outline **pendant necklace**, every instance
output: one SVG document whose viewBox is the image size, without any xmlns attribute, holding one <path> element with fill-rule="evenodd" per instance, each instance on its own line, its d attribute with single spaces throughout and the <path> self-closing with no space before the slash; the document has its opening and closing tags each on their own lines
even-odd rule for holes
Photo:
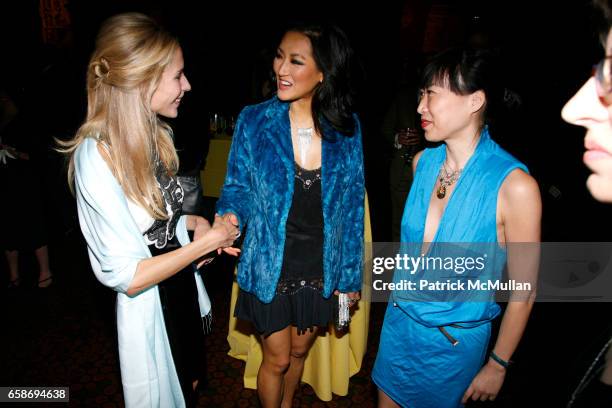
<svg viewBox="0 0 612 408">
<path fill-rule="evenodd" d="M 298 147 L 300 156 L 300 160 L 302 165 L 306 162 L 306 158 L 309 151 L 312 140 L 313 128 L 311 127 L 309 128 L 297 128 Z"/>
<path fill-rule="evenodd" d="M 304 165 L 312 142 L 313 131 L 313 127 L 301 128 L 296 125 L 295 126 L 297 138 L 297 146 L 299 151 L 300 161 L 302 165 Z M 293 111 L 289 110 L 290 119 L 292 119 L 292 112 Z"/>
<path fill-rule="evenodd" d="M 436 195 L 438 199 L 442 199 L 446 196 L 447 188 L 453 185 L 458 179 L 463 169 L 454 170 L 451 172 L 448 171 L 446 167 L 446 161 L 444 161 L 439 173 L 438 179 L 441 184 L 437 190 Z"/>
<path fill-rule="evenodd" d="M 463 170 L 463 168 L 449 172 L 446 167 L 447 157 L 444 161 L 439 173 L 438 178 L 440 185 L 436 193 L 437 198 L 441 199 L 445 198 L 447 191 L 448 187 L 450 187 L 457 181 L 461 174 Z M 473 154 L 480 138 L 476 136 L 473 141 L 472 152 L 469 157 Z M 478 134 L 482 131 L 479 129 Z"/>
</svg>

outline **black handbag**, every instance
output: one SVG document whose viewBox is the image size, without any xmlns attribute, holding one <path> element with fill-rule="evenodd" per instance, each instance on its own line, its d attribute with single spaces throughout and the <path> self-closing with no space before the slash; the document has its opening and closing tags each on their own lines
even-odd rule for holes
<svg viewBox="0 0 612 408">
<path fill-rule="evenodd" d="M 195 176 L 177 176 L 178 180 L 184 191 L 184 198 L 182 206 L 182 213 L 186 215 L 202 215 L 204 206 L 202 186 L 199 175 Z"/>
</svg>

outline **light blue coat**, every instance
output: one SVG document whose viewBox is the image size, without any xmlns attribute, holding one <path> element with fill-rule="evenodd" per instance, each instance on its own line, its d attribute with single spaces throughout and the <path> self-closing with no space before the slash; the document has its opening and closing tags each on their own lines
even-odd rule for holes
<svg viewBox="0 0 612 408">
<path fill-rule="evenodd" d="M 74 156 L 75 170 L 75 186 L 80 227 L 87 243 L 91 265 L 96 278 L 103 284 L 118 292 L 116 310 L 121 377 L 126 407 L 184 407 L 185 403 L 173 360 L 167 335 L 157 285 L 132 297 L 126 294 L 139 262 L 152 256 L 136 223 L 130 213 L 126 196 L 98 151 L 96 139 L 88 138 L 77 149 Z M 210 302 L 200 276 L 197 272 L 194 276 L 196 282 L 201 315 L 206 316 L 210 310 Z M 181 216 L 176 228 L 176 235 L 182 246 L 190 242 L 186 227 L 186 216 Z"/>
</svg>

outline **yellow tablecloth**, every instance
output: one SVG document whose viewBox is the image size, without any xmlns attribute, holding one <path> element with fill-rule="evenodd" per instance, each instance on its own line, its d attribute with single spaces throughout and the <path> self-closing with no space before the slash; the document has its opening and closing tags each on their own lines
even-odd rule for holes
<svg viewBox="0 0 612 408">
<path fill-rule="evenodd" d="M 368 299 L 364 294 L 369 292 L 371 277 L 368 270 L 364 270 L 364 278 L 362 298 L 352 316 L 349 332 L 341 336 L 337 336 L 332 324 L 324 336 L 318 336 L 306 359 L 302 381 L 312 386 L 319 399 L 329 402 L 332 398 L 332 393 L 343 396 L 348 394 L 349 377 L 360 371 L 363 358 L 366 352 L 370 306 Z M 240 321 L 233 317 L 235 305 L 239 288 L 234 280 L 231 297 L 228 342 L 230 346 L 229 355 L 246 362 L 243 379 L 245 388 L 257 389 L 256 381 L 258 370 L 262 360 L 262 351 L 259 339 L 249 322 Z M 368 200 L 366 194 L 365 205 L 365 214 L 364 237 L 366 251 L 365 259 L 369 259 L 369 247 L 368 243 L 372 242 Z"/>
<path fill-rule="evenodd" d="M 204 169 L 201 173 L 201 179 L 203 190 L 203 195 L 210 197 L 219 197 L 225 178 L 228 157 L 232 139 L 228 136 L 220 136 L 215 138 L 211 139 Z"/>
</svg>

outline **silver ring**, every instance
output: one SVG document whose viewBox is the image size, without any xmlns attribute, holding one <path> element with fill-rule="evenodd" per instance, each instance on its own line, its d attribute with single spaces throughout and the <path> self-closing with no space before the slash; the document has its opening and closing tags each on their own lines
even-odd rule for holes
<svg viewBox="0 0 612 408">
<path fill-rule="evenodd" d="M 239 230 L 237 234 L 235 239 L 238 239 L 241 235 L 241 231 Z"/>
</svg>

